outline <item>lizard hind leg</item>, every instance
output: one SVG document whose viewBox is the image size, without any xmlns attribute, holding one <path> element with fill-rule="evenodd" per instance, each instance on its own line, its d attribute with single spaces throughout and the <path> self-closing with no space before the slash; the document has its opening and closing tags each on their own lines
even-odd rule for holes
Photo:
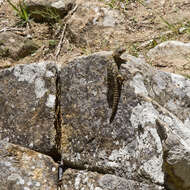
<svg viewBox="0 0 190 190">
<path fill-rule="evenodd" d="M 125 80 L 121 74 L 118 74 L 117 77 L 117 81 L 119 86 L 122 86 L 124 80 Z"/>
</svg>

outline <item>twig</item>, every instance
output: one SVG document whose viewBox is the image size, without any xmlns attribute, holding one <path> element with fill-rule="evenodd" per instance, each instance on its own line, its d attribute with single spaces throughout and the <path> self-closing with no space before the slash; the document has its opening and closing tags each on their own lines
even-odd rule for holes
<svg viewBox="0 0 190 190">
<path fill-rule="evenodd" d="M 78 4 L 76 5 L 75 6 L 68 14 L 63 20 L 64 25 L 63 23 L 62 27 L 61 25 L 60 32 L 63 27 L 63 29 L 61 35 L 61 37 L 58 45 L 55 52 L 56 52 L 55 55 L 55 61 L 56 61 L 59 54 L 61 50 L 61 48 L 63 44 L 64 39 L 67 26 L 68 22 L 67 24 L 67 19 L 72 16 L 73 13 L 77 10 L 78 6 Z"/>
<path fill-rule="evenodd" d="M 71 15 L 72 17 L 72 14 L 77 10 L 78 6 L 78 5 L 79 4 L 75 5 L 75 7 L 69 12 L 67 16 L 65 16 L 64 21 L 66 21 L 68 17 L 69 18 Z"/>
<path fill-rule="evenodd" d="M 77 10 L 78 6 L 77 4 L 68 14 L 68 15 L 64 17 L 63 22 L 63 23 L 67 23 L 67 19 L 71 16 L 72 16 L 73 13 Z M 65 24 L 63 24 L 59 27 L 61 28 L 57 31 L 56 32 L 55 36 L 56 36 L 60 33 L 62 29 Z"/>
<path fill-rule="evenodd" d="M 1 34 L 1 32 L 12 31 L 24 31 L 24 29 L 16 28 L 4 27 L 6 28 L 1 29 L 0 32 Z"/>
<path fill-rule="evenodd" d="M 57 60 L 57 56 L 59 55 L 63 42 L 64 38 L 67 25 L 67 22 L 64 26 L 61 36 L 59 43 L 56 50 L 55 56 L 55 60 Z"/>
</svg>

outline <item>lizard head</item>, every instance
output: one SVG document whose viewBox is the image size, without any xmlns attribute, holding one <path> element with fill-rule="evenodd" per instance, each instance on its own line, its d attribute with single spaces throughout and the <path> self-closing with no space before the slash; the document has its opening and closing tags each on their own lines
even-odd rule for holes
<svg viewBox="0 0 190 190">
<path fill-rule="evenodd" d="M 119 57 L 127 50 L 123 47 L 120 47 L 116 49 L 115 50 L 113 54 L 114 57 Z"/>
<path fill-rule="evenodd" d="M 113 53 L 113 57 L 115 61 L 118 66 L 119 69 L 120 67 L 120 65 L 126 63 L 126 60 L 121 58 L 120 56 L 126 51 L 126 49 L 122 47 L 120 47 L 116 49 Z"/>
</svg>

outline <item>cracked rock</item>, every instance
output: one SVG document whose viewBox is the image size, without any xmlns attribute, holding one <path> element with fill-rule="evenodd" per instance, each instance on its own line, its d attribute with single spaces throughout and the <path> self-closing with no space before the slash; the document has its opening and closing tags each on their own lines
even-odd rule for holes
<svg viewBox="0 0 190 190">
<path fill-rule="evenodd" d="M 26 39 L 23 37 L 18 35 L 11 32 L 3 32 L 1 33 L 0 34 L 0 58 L 3 57 L 9 57 L 15 60 L 18 60 L 27 56 L 31 54 L 40 47 L 31 40 L 27 39 Z"/>
<path fill-rule="evenodd" d="M 164 181 L 164 175 L 162 171 L 162 145 L 158 134 L 155 127 L 155 119 L 160 116 L 157 108 L 150 102 L 145 101 L 138 95 L 138 91 L 142 93 L 146 97 L 149 90 L 144 81 L 148 78 L 148 74 L 152 74 L 153 70 L 142 62 L 137 64 L 129 62 L 126 67 L 122 66 L 122 72 L 126 80 L 123 87 L 117 113 L 115 118 L 112 124 L 108 123 L 111 111 L 108 107 L 106 95 L 107 90 L 106 79 L 106 70 L 107 64 L 106 57 L 110 56 L 110 52 L 101 52 L 89 56 L 77 58 L 62 68 L 60 75 L 61 92 L 60 103 L 62 114 L 61 151 L 63 162 L 69 166 L 94 171 L 106 174 L 112 174 L 127 179 L 138 181 L 143 181 L 148 184 L 156 184 L 163 185 Z M 138 67 L 142 69 L 133 77 L 135 71 Z M 138 132 L 141 125 L 142 132 Z M 150 71 L 144 75 L 149 69 Z"/>
<path fill-rule="evenodd" d="M 0 135 L 0 139 L 6 139 L 10 142 L 24 146 L 40 152 L 51 154 L 55 151 L 55 142 L 56 130 L 54 125 L 55 119 L 56 84 L 57 71 L 56 64 L 44 62 L 39 63 L 35 63 L 31 64 L 19 65 L 6 69 L 0 70 Z"/>
<path fill-rule="evenodd" d="M 174 181 L 178 178 L 186 184 L 180 186 L 188 187 L 188 177 L 190 173 L 188 167 L 188 161 L 182 161 L 183 157 L 176 157 L 175 151 L 169 151 L 169 153 L 178 159 L 177 165 L 171 164 L 170 157 L 167 157 L 169 147 L 173 146 L 177 147 L 173 141 L 167 144 L 167 140 L 170 136 L 167 129 L 159 129 L 166 126 L 181 138 L 181 141 L 185 141 L 186 145 L 183 145 L 184 152 L 189 152 L 189 136 L 190 132 L 189 127 L 189 96 L 190 80 L 175 74 L 158 71 L 145 63 L 143 59 L 133 57 L 126 54 L 122 57 L 127 59 L 126 64 L 122 65 L 121 72 L 125 79 L 122 91 L 117 113 L 113 123 L 109 124 L 109 119 L 111 111 L 108 107 L 106 95 L 107 90 L 106 79 L 107 57 L 111 55 L 111 52 L 100 52 L 93 55 L 76 58 L 61 69 L 60 76 L 61 93 L 60 98 L 60 104 L 62 112 L 61 135 L 60 147 L 63 163 L 67 166 L 72 168 L 85 169 L 103 174 L 109 174 L 126 179 L 144 183 L 150 185 L 158 185 L 161 189 L 165 183 L 166 187 L 173 177 Z M 179 165 L 186 169 L 186 175 L 177 175 L 171 172 L 179 170 Z M 163 166 L 168 166 L 163 170 Z"/>
</svg>

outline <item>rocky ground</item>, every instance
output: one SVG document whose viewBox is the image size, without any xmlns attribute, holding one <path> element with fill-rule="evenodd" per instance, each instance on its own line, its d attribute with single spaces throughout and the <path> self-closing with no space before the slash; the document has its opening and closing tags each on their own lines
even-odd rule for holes
<svg viewBox="0 0 190 190">
<path fill-rule="evenodd" d="M 146 54 L 149 50 L 162 42 L 169 40 L 179 40 L 183 42 L 188 42 L 190 37 L 190 11 L 189 13 L 190 4 L 188 0 L 151 0 L 143 1 L 138 0 L 120 1 L 114 0 L 84 1 L 80 0 L 76 1 L 65 1 L 72 6 L 70 7 L 65 7 L 65 15 L 58 15 L 50 12 L 43 17 L 54 18 L 53 20 L 37 19 L 31 13 L 29 8 L 30 19 L 29 17 L 29 24 L 24 24 L 24 21 L 21 21 L 13 8 L 9 5 L 7 1 L 2 0 L 0 10 L 0 40 L 2 35 L 3 31 L 9 31 L 15 34 L 6 34 L 8 40 L 12 35 L 16 35 L 15 47 L 18 50 L 12 50 L 14 55 L 5 56 L 7 49 L 4 49 L 5 52 L 1 52 L 1 68 L 5 65 L 11 65 L 19 63 L 34 62 L 41 60 L 55 59 L 57 51 L 60 49 L 59 55 L 57 56 L 60 63 L 67 63 L 68 60 L 80 55 L 84 55 L 103 50 L 111 50 L 120 45 L 126 47 L 129 53 L 136 56 L 142 55 L 147 58 Z M 189 69 L 189 55 L 183 55 L 184 59 L 181 63 L 175 59 L 161 63 L 157 60 L 147 59 L 148 63 L 166 71 L 188 75 Z M 32 43 L 25 53 L 21 53 L 26 45 L 21 45 L 19 40 L 31 39 Z M 61 50 L 58 46 L 61 38 L 61 34 L 67 22 L 67 26 L 65 29 L 64 38 Z M 76 8 L 72 15 L 67 15 L 69 11 L 71 7 Z M 13 4 L 19 3 L 19 0 L 12 0 Z M 26 3 L 31 3 L 36 2 L 27 0 Z M 42 10 L 39 14 L 43 16 Z M 44 1 L 38 1 L 39 4 Z M 68 17 L 64 18 L 66 14 Z"/>
<path fill-rule="evenodd" d="M 58 161 L 64 161 L 62 181 L 62 190 L 112 190 L 139 189 L 188 190 L 190 186 L 189 180 L 190 172 L 189 127 L 190 123 L 189 114 L 190 64 L 189 60 L 190 50 L 190 4 L 188 0 L 148 0 L 144 1 L 136 0 L 121 1 L 111 0 L 98 0 L 94 1 L 76 0 L 57 1 L 29 0 L 22 1 L 14 0 L 0 0 L 0 159 L 0 188 L 20 190 L 41 189 L 53 190 L 57 188 Z M 106 82 L 107 56 L 111 55 L 110 51 L 119 46 L 127 47 L 124 56 L 128 63 L 120 68 L 125 79 L 118 111 L 113 124 L 108 123 L 111 110 L 108 107 L 106 100 Z M 173 73 L 182 74 L 184 77 Z"/>
</svg>

